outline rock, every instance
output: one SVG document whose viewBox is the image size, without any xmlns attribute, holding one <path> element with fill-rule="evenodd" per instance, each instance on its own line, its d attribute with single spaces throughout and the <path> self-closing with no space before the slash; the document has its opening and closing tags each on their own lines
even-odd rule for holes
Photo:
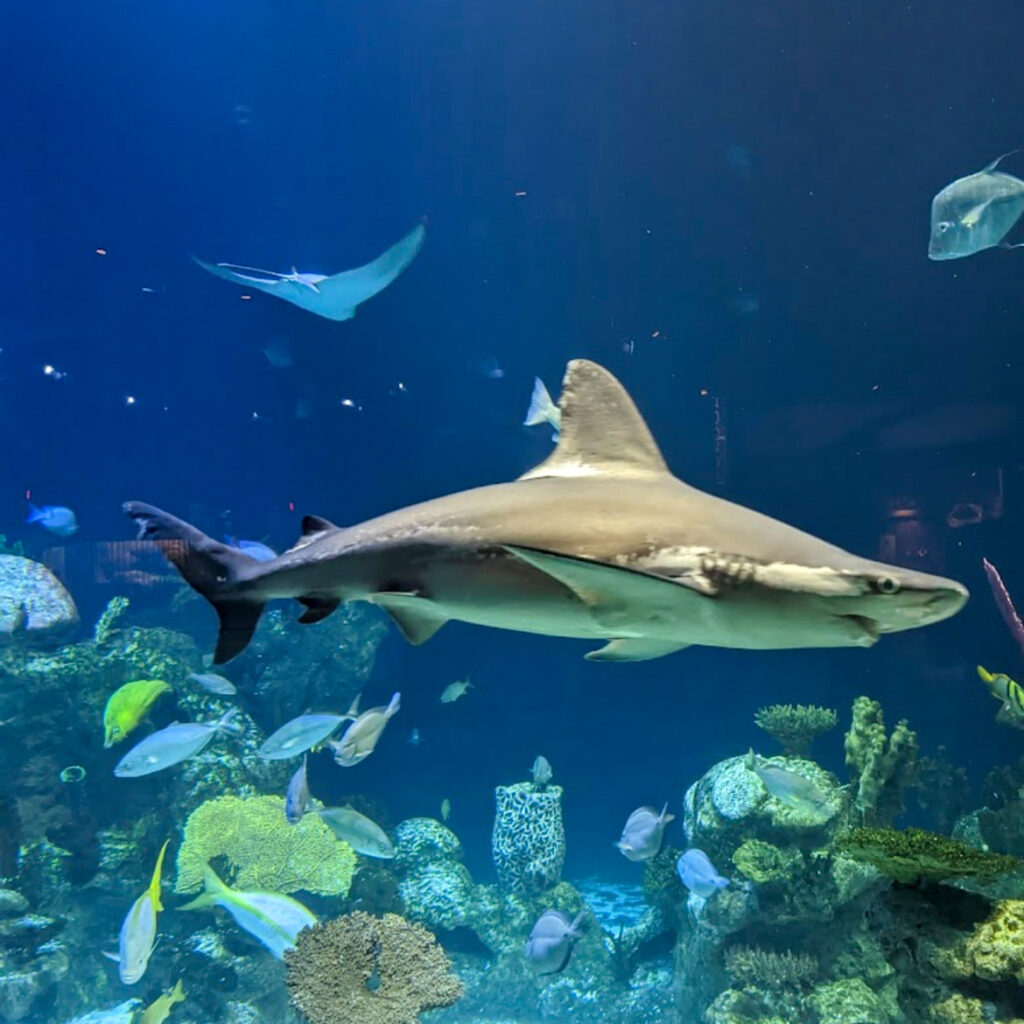
<svg viewBox="0 0 1024 1024">
<path fill-rule="evenodd" d="M 28 909 L 29 903 L 21 893 L 12 889 L 0 889 L 0 917 L 12 916 L 24 913 Z"/>
<path fill-rule="evenodd" d="M 95 1010 L 66 1022 L 66 1024 L 132 1024 L 135 1013 L 142 1003 L 141 999 L 133 998 L 106 1009 Z"/>
<path fill-rule="evenodd" d="M 860 978 L 850 978 L 818 985 L 809 1000 L 816 1011 L 821 1024 L 887 1024 L 890 1018 L 882 1002 Z"/>
<path fill-rule="evenodd" d="M 80 622 L 78 612 L 70 593 L 50 570 L 40 563 L 16 555 L 0 555 L 0 638 L 8 639 L 18 636 L 45 640 L 65 634 Z"/>
</svg>

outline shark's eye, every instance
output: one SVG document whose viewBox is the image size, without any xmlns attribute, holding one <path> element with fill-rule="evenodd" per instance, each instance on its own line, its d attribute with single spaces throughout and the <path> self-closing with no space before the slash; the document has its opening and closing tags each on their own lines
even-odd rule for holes
<svg viewBox="0 0 1024 1024">
<path fill-rule="evenodd" d="M 881 594 L 890 595 L 898 593 L 900 589 L 900 583 L 895 578 L 888 576 L 884 576 L 874 579 L 874 588 Z"/>
</svg>

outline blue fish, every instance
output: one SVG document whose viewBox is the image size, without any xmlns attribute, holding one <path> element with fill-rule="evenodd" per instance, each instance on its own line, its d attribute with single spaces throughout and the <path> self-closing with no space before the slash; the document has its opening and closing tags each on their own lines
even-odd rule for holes
<svg viewBox="0 0 1024 1024">
<path fill-rule="evenodd" d="M 72 536 L 78 529 L 76 514 L 71 509 L 63 506 L 46 506 L 38 507 L 29 502 L 29 513 L 26 519 L 26 523 L 37 523 L 50 532 L 63 537 Z"/>
<path fill-rule="evenodd" d="M 230 546 L 236 548 L 257 561 L 262 562 L 267 562 L 278 557 L 276 552 L 261 542 L 235 538 L 225 534 L 224 541 Z"/>
<path fill-rule="evenodd" d="M 422 741 L 420 732 L 418 728 L 413 728 L 410 733 L 407 742 L 414 746 L 418 746 Z"/>
<path fill-rule="evenodd" d="M 704 852 L 696 848 L 692 848 L 683 853 L 677 860 L 677 872 L 684 885 L 692 892 L 705 899 L 709 898 L 717 891 L 730 885 L 730 880 L 720 875 Z"/>
</svg>

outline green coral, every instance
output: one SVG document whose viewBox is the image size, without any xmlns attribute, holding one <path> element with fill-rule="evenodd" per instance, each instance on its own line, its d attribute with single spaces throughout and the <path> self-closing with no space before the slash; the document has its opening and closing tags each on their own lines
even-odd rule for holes
<svg viewBox="0 0 1024 1024">
<path fill-rule="evenodd" d="M 887 1024 L 889 1016 L 882 1001 L 861 978 L 848 978 L 823 984 L 816 987 L 809 1001 L 816 1012 L 819 1024 L 854 1024 L 858 1022 L 869 1022 L 873 1024 Z"/>
<path fill-rule="evenodd" d="M 800 850 L 795 849 L 784 850 L 772 844 L 757 839 L 748 839 L 743 842 L 732 855 L 733 865 L 744 875 L 755 883 L 762 884 L 795 876 L 803 866 Z"/>
<path fill-rule="evenodd" d="M 204 866 L 216 857 L 225 857 L 228 864 L 228 880 L 235 889 L 287 892 L 300 890 L 325 895 L 348 895 L 355 866 L 355 856 L 349 844 L 338 840 L 317 814 L 309 814 L 294 826 L 286 821 L 283 798 L 273 796 L 241 797 L 226 795 L 204 802 L 189 815 L 177 857 L 176 893 L 192 893 L 202 888 Z"/>
<path fill-rule="evenodd" d="M 833 709 L 812 705 L 800 705 L 778 704 L 760 708 L 755 715 L 755 723 L 780 743 L 783 755 L 806 757 L 817 736 L 835 727 L 837 723 L 837 712 Z"/>
<path fill-rule="evenodd" d="M 915 778 L 918 750 L 917 737 L 905 720 L 898 722 L 890 735 L 886 735 L 882 708 L 879 703 L 865 696 L 859 696 L 854 700 L 851 726 L 845 737 L 846 765 L 850 767 L 855 790 L 854 807 L 860 811 L 863 824 L 890 825 L 903 810 L 903 791 Z"/>
<path fill-rule="evenodd" d="M 956 840 L 915 828 L 901 829 L 861 827 L 847 833 L 835 843 L 835 851 L 856 860 L 870 864 L 885 875 L 899 882 L 910 883 L 920 879 L 942 880 L 967 877 L 989 878 L 1018 870 L 1021 864 L 1016 858 L 982 851 Z"/>
<path fill-rule="evenodd" d="M 122 596 L 115 596 L 109 602 L 95 625 L 93 638 L 95 645 L 102 645 L 116 632 L 115 623 L 122 616 L 129 606 L 129 598 Z"/>
</svg>

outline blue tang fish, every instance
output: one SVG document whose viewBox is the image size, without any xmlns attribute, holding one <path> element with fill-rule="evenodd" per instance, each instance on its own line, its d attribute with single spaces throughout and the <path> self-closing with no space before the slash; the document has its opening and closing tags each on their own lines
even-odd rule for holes
<svg viewBox="0 0 1024 1024">
<path fill-rule="evenodd" d="M 76 515 L 72 509 L 62 506 L 44 506 L 38 507 L 29 502 L 29 513 L 26 519 L 26 523 L 37 523 L 50 532 L 63 537 L 72 536 L 78 529 L 78 525 Z"/>
</svg>

